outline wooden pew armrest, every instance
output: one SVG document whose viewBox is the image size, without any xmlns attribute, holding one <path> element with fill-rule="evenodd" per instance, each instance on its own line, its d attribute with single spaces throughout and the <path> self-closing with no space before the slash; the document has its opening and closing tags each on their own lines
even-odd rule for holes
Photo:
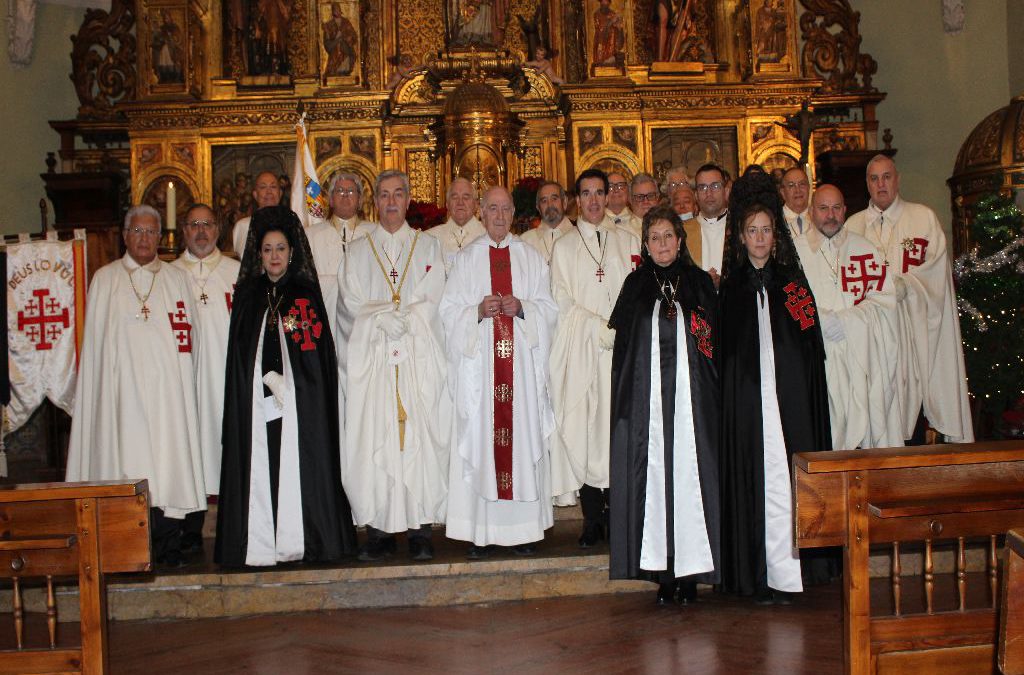
<svg viewBox="0 0 1024 675">
<path fill-rule="evenodd" d="M 960 513 L 1012 510 L 1024 509 L 1024 495 L 1015 494 L 1011 495 L 983 495 L 967 497 L 956 497 L 916 500 L 904 500 L 868 504 L 869 512 L 877 518 L 892 518 L 914 516 L 924 516 Z"/>
<path fill-rule="evenodd" d="M 0 551 L 40 550 L 45 549 L 64 549 L 71 548 L 77 542 L 77 536 L 72 534 L 54 535 L 33 537 L 29 536 L 20 536 L 0 539 Z"/>
</svg>

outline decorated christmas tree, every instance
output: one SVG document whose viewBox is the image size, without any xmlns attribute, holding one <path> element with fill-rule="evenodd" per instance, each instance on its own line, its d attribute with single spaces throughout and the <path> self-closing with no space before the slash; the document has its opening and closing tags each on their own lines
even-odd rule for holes
<svg viewBox="0 0 1024 675">
<path fill-rule="evenodd" d="M 956 259 L 953 270 L 957 287 L 961 326 L 969 388 L 979 405 L 984 420 L 991 420 L 995 437 L 1024 437 L 1024 226 L 1024 218 L 1011 197 L 995 194 L 980 199 L 969 231 L 975 248 Z"/>
</svg>

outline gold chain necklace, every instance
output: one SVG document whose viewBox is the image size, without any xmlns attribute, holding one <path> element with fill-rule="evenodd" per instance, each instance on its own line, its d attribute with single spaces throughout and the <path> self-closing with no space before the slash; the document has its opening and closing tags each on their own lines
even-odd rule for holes
<svg viewBox="0 0 1024 675">
<path fill-rule="evenodd" d="M 835 255 L 835 265 L 830 261 L 823 250 L 824 244 L 818 249 L 828 266 L 835 285 L 839 285 L 839 269 L 840 271 L 839 255 L 838 250 Z"/>
<path fill-rule="evenodd" d="M 144 297 L 140 294 L 135 286 L 133 278 L 133 272 L 129 272 L 129 281 L 134 294 L 140 303 L 140 310 L 135 316 L 136 320 L 142 316 L 144 321 L 148 321 L 149 315 L 151 311 L 147 305 L 148 300 L 153 290 L 155 283 L 156 275 L 159 271 L 159 267 L 157 271 L 152 273 L 151 284 Z M 141 266 L 137 269 L 143 269 Z"/>
<path fill-rule="evenodd" d="M 601 259 L 599 260 L 591 251 L 579 227 L 577 225 L 577 231 L 588 254 L 597 266 L 597 270 L 595 274 L 599 282 L 603 282 L 603 278 L 605 274 L 603 267 L 606 255 L 608 239 L 610 238 L 610 233 L 607 233 L 603 243 L 600 243 L 600 232 L 595 228 L 595 232 L 598 238 L 600 247 Z"/>
<path fill-rule="evenodd" d="M 384 250 L 384 255 L 392 265 L 392 271 L 390 275 L 386 272 L 375 245 L 372 236 L 367 236 L 371 250 L 378 265 L 388 285 L 392 292 L 392 302 L 398 307 L 401 301 L 401 293 L 418 240 L 421 232 L 417 231 L 414 237 L 408 258 L 400 278 L 396 284 L 391 277 L 394 276 L 397 280 L 397 275 L 394 264 Z M 401 250 L 397 257 L 400 261 L 401 254 Z"/>
<path fill-rule="evenodd" d="M 676 303 L 676 297 L 681 284 L 678 276 L 674 286 L 671 280 L 666 278 L 664 282 L 658 277 L 656 270 L 652 268 L 652 272 L 658 285 L 659 290 L 666 301 L 667 305 L 666 317 L 670 320 L 674 320 L 677 316 Z M 668 284 L 671 293 L 666 293 L 663 285 Z"/>
<path fill-rule="evenodd" d="M 284 294 L 278 295 L 276 302 L 273 301 L 271 297 L 271 290 L 267 290 L 268 310 L 268 316 L 267 321 L 270 328 L 276 327 L 277 319 L 279 315 L 279 308 L 284 298 Z M 276 292 L 276 287 L 273 288 Z"/>
<path fill-rule="evenodd" d="M 198 283 L 199 279 L 196 275 L 192 275 L 193 283 L 200 291 L 199 299 L 203 305 L 207 305 L 209 297 L 206 293 L 205 289 L 214 271 L 220 263 L 221 258 L 218 258 L 217 262 L 211 267 L 208 276 L 202 281 L 202 285 Z M 203 260 L 200 259 L 198 263 L 198 268 L 202 270 Z"/>
</svg>

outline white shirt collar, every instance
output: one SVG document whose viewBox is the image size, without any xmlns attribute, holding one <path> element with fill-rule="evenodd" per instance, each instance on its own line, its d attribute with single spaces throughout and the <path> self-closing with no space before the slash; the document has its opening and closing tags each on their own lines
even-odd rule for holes
<svg viewBox="0 0 1024 675">
<path fill-rule="evenodd" d="M 159 271 L 162 263 L 158 256 L 151 262 L 144 266 L 141 265 L 132 258 L 131 255 L 126 252 L 122 259 L 123 266 L 125 266 L 129 273 L 131 273 L 138 269 L 142 268 L 154 274 Z"/>
<path fill-rule="evenodd" d="M 873 216 L 873 220 L 877 220 L 879 216 L 884 216 L 884 220 L 890 222 L 894 222 L 898 220 L 902 212 L 903 204 L 901 197 L 898 194 L 888 208 L 884 210 L 879 209 L 873 202 L 869 202 L 869 209 Z"/>
<path fill-rule="evenodd" d="M 728 208 L 722 214 L 717 217 L 709 217 L 702 213 L 698 215 L 701 221 L 710 224 L 720 224 L 724 225 L 726 219 L 728 214 Z"/>
</svg>

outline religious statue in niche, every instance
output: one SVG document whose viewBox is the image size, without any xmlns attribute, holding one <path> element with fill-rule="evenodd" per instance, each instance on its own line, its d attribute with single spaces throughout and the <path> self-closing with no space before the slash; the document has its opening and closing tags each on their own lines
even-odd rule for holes
<svg viewBox="0 0 1024 675">
<path fill-rule="evenodd" d="M 324 77 L 343 76 L 351 75 L 359 61 L 358 54 L 359 38 L 358 33 L 349 19 L 343 12 L 342 3 L 336 0 L 330 3 L 330 18 L 322 24 L 321 28 L 324 50 L 328 56 L 324 72 Z"/>
<path fill-rule="evenodd" d="M 154 20 L 151 35 L 151 47 L 153 71 L 157 84 L 179 84 L 184 82 L 183 53 L 183 32 L 171 13 L 168 9 L 161 9 L 159 20 Z"/>
<path fill-rule="evenodd" d="M 616 65 L 622 61 L 625 42 L 625 35 L 622 18 L 611 6 L 611 0 L 598 0 L 598 6 L 593 13 L 594 29 L 593 58 L 591 62 L 595 65 Z"/>
<path fill-rule="evenodd" d="M 523 34 L 523 39 L 527 46 L 527 57 L 532 60 L 537 60 L 536 50 L 543 47 L 547 55 L 554 56 L 550 47 L 550 38 L 546 0 L 540 0 L 529 22 L 522 14 L 516 16 Z"/>
<path fill-rule="evenodd" d="M 709 37 L 712 33 L 712 15 L 707 0 L 654 0 L 652 22 L 654 29 L 654 60 L 660 62 L 710 62 L 714 60 Z"/>
<path fill-rule="evenodd" d="M 785 5 L 785 0 L 765 0 L 756 13 L 755 22 L 756 46 L 757 60 L 762 63 L 778 63 L 786 56 L 787 48 L 787 15 Z"/>
<path fill-rule="evenodd" d="M 292 20 L 292 0 L 227 0 L 225 7 L 225 52 L 226 70 L 233 76 L 289 75 L 291 70 L 287 46 Z"/>
<path fill-rule="evenodd" d="M 351 153 L 364 157 L 372 162 L 376 161 L 376 145 L 374 136 L 352 136 L 349 140 L 349 148 Z"/>
<path fill-rule="evenodd" d="M 502 46 L 504 39 L 508 6 L 508 0 L 445 0 L 445 16 L 448 47 L 469 47 L 498 48 Z"/>
<path fill-rule="evenodd" d="M 542 45 L 537 45 L 534 56 L 531 60 L 524 62 L 524 65 L 533 67 L 541 74 L 547 76 L 552 83 L 557 84 L 561 84 L 565 81 L 554 71 L 552 62 L 548 57 L 547 48 Z"/>
</svg>

